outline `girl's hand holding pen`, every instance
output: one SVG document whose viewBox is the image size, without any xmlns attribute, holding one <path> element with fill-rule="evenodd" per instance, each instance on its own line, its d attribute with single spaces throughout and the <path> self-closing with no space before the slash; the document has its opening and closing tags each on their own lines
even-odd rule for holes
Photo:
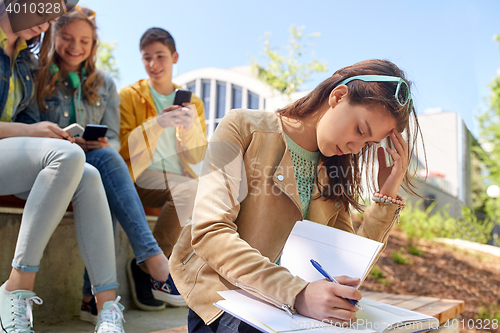
<svg viewBox="0 0 500 333">
<path fill-rule="evenodd" d="M 360 281 L 360 279 L 356 279 L 346 276 L 341 276 L 334 278 L 341 284 L 332 283 L 326 279 L 315 281 L 310 283 L 297 295 L 294 306 L 299 313 L 305 316 L 330 323 L 351 324 L 355 317 L 357 308 L 345 298 L 359 300 L 363 297 L 360 292 L 351 286 L 356 286 Z"/>
</svg>

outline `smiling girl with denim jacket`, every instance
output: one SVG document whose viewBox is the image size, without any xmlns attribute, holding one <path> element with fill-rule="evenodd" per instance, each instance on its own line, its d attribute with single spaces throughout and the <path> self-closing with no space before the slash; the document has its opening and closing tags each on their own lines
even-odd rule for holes
<svg viewBox="0 0 500 333">
<path fill-rule="evenodd" d="M 297 312 L 306 316 L 335 323 L 346 323 L 353 319 L 357 308 L 343 298 L 360 299 L 362 294 L 353 287 L 361 281 L 344 276 L 337 278 L 341 285 L 322 280 L 308 283 L 277 264 L 287 238 L 297 220 L 306 219 L 354 233 L 348 207 L 360 208 L 362 171 L 374 180 L 372 168 L 376 151 L 379 158 L 378 191 L 372 199 L 376 202 L 366 210 L 358 234 L 385 243 L 404 203 L 397 193 L 402 183 L 406 190 L 412 191 L 408 166 L 415 140 L 408 132 L 411 118 L 418 129 L 408 81 L 401 70 L 389 61 L 369 60 L 339 70 L 304 97 L 275 113 L 249 110 L 233 110 L 222 119 L 209 144 L 196 198 L 192 222 L 183 230 L 170 259 L 170 266 L 175 284 L 189 306 L 188 325 L 190 332 L 246 332 L 254 329 L 212 305 L 222 298 L 216 292 L 224 290 L 242 288 L 288 312 Z M 394 162 L 391 167 L 386 164 L 386 150 Z M 384 139 L 388 149 L 378 145 Z"/>
<path fill-rule="evenodd" d="M 47 85 L 40 85 L 37 97 L 42 119 L 57 123 L 61 128 L 76 122 L 83 126 L 90 124 L 108 125 L 106 136 L 94 141 L 86 141 L 78 136 L 75 141 L 85 150 L 87 162 L 99 170 L 111 211 L 127 234 L 138 263 L 145 263 L 152 276 L 151 287 L 165 284 L 169 277 L 168 260 L 154 238 L 148 224 L 143 207 L 123 159 L 119 154 L 120 142 L 118 136 L 120 125 L 119 97 L 113 80 L 106 74 L 96 69 L 95 57 L 98 45 L 94 12 L 87 8 L 77 6 L 74 11 L 61 17 L 53 26 L 53 37 L 52 54 L 45 58 L 40 58 L 40 69 L 37 75 L 38 82 L 47 82 Z M 80 319 L 93 322 L 97 320 L 95 313 L 92 313 L 93 303 L 91 291 L 86 282 L 83 289 L 84 297 Z M 166 289 L 159 288 L 162 295 Z"/>
<path fill-rule="evenodd" d="M 0 1 L 0 93 L 0 187 L 0 195 L 14 194 L 26 200 L 9 279 L 0 288 L 0 325 L 4 332 L 32 332 L 32 303 L 41 304 L 42 300 L 32 291 L 44 250 L 52 234 L 61 220 L 70 202 L 73 203 L 78 244 L 83 261 L 88 267 L 99 309 L 107 305 L 115 307 L 117 285 L 111 217 L 107 208 L 105 193 L 95 167 L 85 165 L 85 156 L 80 147 L 71 143 L 72 139 L 55 124 L 48 122 L 33 123 L 39 119 L 36 104 L 30 103 L 34 95 L 34 82 L 32 72 L 36 65 L 32 52 L 39 44 L 39 35 L 48 29 L 49 22 L 18 32 L 13 32 L 4 8 L 4 2 Z M 100 312 L 107 317 L 122 312 L 109 310 Z M 16 19 L 16 15 L 11 15 L 9 19 Z M 18 123 L 13 121 L 23 121 L 29 124 Z"/>
</svg>

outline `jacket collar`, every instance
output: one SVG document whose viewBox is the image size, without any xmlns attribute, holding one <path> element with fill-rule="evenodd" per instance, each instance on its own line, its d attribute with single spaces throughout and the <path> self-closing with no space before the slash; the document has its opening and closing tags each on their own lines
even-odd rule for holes
<svg viewBox="0 0 500 333">
<path fill-rule="evenodd" d="M 131 88 L 137 92 L 140 96 L 142 98 L 149 103 L 152 108 L 155 108 L 155 104 L 152 96 L 150 88 L 148 83 L 149 83 L 150 78 L 146 79 L 143 79 L 138 81 L 131 86 Z M 174 89 L 181 89 L 181 87 L 175 84 L 174 85 Z"/>
<path fill-rule="evenodd" d="M 302 215 L 302 211 L 300 199 L 293 169 L 293 162 L 288 147 L 283 128 L 281 117 L 278 115 L 278 130 L 281 134 L 285 146 L 285 150 L 280 162 L 273 175 L 273 180 L 277 187 L 291 199 L 299 209 Z M 307 218 L 313 221 L 326 225 L 331 218 L 343 205 L 335 204 L 330 200 L 326 200 L 320 197 L 321 195 L 315 179 L 309 207 L 309 213 Z M 321 168 L 318 177 L 319 184 L 329 186 L 329 180 L 327 172 L 325 168 Z"/>
<path fill-rule="evenodd" d="M 302 209 L 297 184 L 295 178 L 294 167 L 288 147 L 284 132 L 283 127 L 281 116 L 277 115 L 278 119 L 277 122 L 278 130 L 281 136 L 285 149 L 280 161 L 273 174 L 272 178 L 275 186 L 279 189 L 291 199 L 297 207 L 302 215 Z"/>
</svg>

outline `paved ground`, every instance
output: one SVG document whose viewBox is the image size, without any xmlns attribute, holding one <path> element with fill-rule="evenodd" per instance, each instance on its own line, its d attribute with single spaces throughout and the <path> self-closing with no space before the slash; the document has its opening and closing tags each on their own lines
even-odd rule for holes
<svg viewBox="0 0 500 333">
<path fill-rule="evenodd" d="M 152 312 L 148 312 L 137 310 L 129 310 L 124 313 L 125 321 L 124 326 L 126 333 L 149 333 L 176 327 L 187 325 L 187 319 L 188 307 L 182 308 L 168 308 L 162 311 Z M 36 333 L 94 333 L 94 326 L 89 323 L 81 321 L 77 318 L 67 321 L 49 324 L 43 323 L 41 319 L 35 316 L 34 321 L 34 329 Z"/>
<path fill-rule="evenodd" d="M 485 244 L 481 244 L 465 240 L 457 239 L 435 238 L 436 241 L 456 246 L 456 247 L 469 250 L 470 251 L 476 251 L 488 253 L 500 257 L 500 247 Z"/>
</svg>

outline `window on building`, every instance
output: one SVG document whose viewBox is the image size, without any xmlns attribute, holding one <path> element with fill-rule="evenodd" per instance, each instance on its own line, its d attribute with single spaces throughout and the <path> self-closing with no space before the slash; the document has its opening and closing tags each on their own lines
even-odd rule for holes
<svg viewBox="0 0 500 333">
<path fill-rule="evenodd" d="M 196 81 L 192 81 L 188 83 L 187 82 L 186 88 L 194 94 L 196 89 Z"/>
<path fill-rule="evenodd" d="M 225 114 L 226 96 L 226 82 L 223 82 L 217 81 L 217 101 L 216 118 L 218 119 L 223 118 Z"/>
<path fill-rule="evenodd" d="M 250 91 L 248 91 L 248 108 L 251 109 L 259 109 L 259 95 Z"/>
<path fill-rule="evenodd" d="M 204 104 L 205 112 L 205 118 L 208 119 L 209 119 L 210 102 L 210 80 L 202 80 L 201 85 L 202 83 L 202 99 Z"/>
<path fill-rule="evenodd" d="M 233 85 L 232 88 L 232 101 L 231 108 L 234 109 L 241 108 L 242 106 L 242 88 L 238 86 Z"/>
</svg>

